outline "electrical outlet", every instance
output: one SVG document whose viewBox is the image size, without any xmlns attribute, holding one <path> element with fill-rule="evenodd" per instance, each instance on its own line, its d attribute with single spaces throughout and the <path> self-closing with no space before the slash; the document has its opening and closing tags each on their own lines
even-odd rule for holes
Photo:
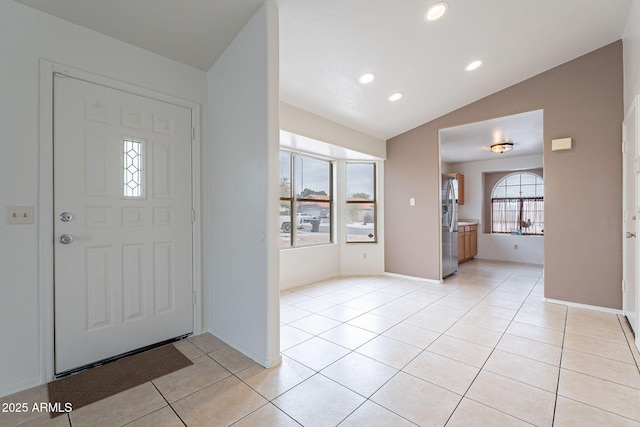
<svg viewBox="0 0 640 427">
<path fill-rule="evenodd" d="M 514 244 L 514 250 L 518 250 L 519 246 L 518 248 L 518 244 Z"/>
<path fill-rule="evenodd" d="M 9 225 L 30 224 L 34 223 L 34 206 L 8 206 L 6 209 L 7 218 L 7 222 Z"/>
<path fill-rule="evenodd" d="M 367 253 L 363 253 L 363 259 L 367 259 Z"/>
</svg>

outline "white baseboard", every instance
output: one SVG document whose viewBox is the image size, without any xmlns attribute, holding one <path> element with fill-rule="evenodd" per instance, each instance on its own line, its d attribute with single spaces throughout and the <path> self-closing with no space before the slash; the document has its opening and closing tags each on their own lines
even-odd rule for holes
<svg viewBox="0 0 640 427">
<path fill-rule="evenodd" d="M 29 379 L 12 384 L 0 387 L 0 398 L 16 393 L 41 385 L 46 383 L 40 381 L 40 379 L 36 377 Z"/>
<path fill-rule="evenodd" d="M 436 280 L 421 278 L 422 277 L 411 276 L 393 273 L 388 272 L 384 272 L 384 275 L 387 276 L 400 278 L 424 282 L 436 284 L 444 284 L 443 280 Z"/>
<path fill-rule="evenodd" d="M 289 283 L 285 285 L 280 285 L 280 291 L 285 290 L 293 288 L 307 285 L 326 280 L 329 280 L 341 276 L 342 274 L 338 273 L 324 276 L 320 276 L 300 281 L 299 282 Z"/>
<path fill-rule="evenodd" d="M 373 272 L 369 271 L 370 272 L 342 272 L 338 275 L 340 276 L 351 277 L 355 277 L 359 276 L 364 277 L 379 277 L 384 275 L 385 273 L 382 271 L 377 272 Z"/>
<path fill-rule="evenodd" d="M 270 359 L 265 359 L 252 351 L 230 339 L 223 334 L 217 331 L 213 328 L 209 327 L 204 331 L 210 333 L 227 344 L 265 368 L 270 368 L 278 365 L 282 362 L 282 357 L 279 352 L 277 357 Z"/>
<path fill-rule="evenodd" d="M 377 277 L 387 275 L 386 273 L 382 272 L 342 272 L 330 275 L 315 277 L 311 279 L 305 280 L 299 282 L 291 283 L 285 285 L 281 285 L 280 290 L 284 290 L 291 289 L 297 287 L 308 285 L 327 280 L 343 277 Z"/>
<path fill-rule="evenodd" d="M 564 305 L 571 307 L 593 310 L 608 313 L 619 315 L 623 314 L 622 310 L 608 308 L 604 307 L 589 305 L 570 302 L 559 300 L 544 298 L 545 302 L 557 304 Z"/>
</svg>

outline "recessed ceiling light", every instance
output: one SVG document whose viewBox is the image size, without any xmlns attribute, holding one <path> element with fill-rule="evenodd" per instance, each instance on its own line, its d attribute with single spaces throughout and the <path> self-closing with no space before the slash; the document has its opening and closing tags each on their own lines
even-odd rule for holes
<svg viewBox="0 0 640 427">
<path fill-rule="evenodd" d="M 397 101 L 403 97 L 404 93 L 402 92 L 393 92 L 388 98 L 388 100 L 393 102 Z"/>
<path fill-rule="evenodd" d="M 448 4 L 445 2 L 438 2 L 430 6 L 424 16 L 424 20 L 428 22 L 430 21 L 434 21 L 442 17 L 446 12 L 448 8 Z"/>
<path fill-rule="evenodd" d="M 475 60 L 467 65 L 465 69 L 467 70 L 465 71 L 471 71 L 475 70 L 481 66 L 482 65 L 482 61 L 480 60 Z"/>
<path fill-rule="evenodd" d="M 367 84 L 371 82 L 375 79 L 376 75 L 372 72 L 368 72 L 361 75 L 358 80 L 361 84 Z"/>
</svg>

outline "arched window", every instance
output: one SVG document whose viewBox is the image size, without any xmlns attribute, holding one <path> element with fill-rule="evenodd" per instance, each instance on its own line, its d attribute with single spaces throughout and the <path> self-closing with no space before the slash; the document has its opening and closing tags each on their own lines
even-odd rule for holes
<svg viewBox="0 0 640 427">
<path fill-rule="evenodd" d="M 544 235 L 544 183 L 541 177 L 532 173 L 522 172 L 524 173 L 514 173 L 506 176 L 496 183 L 492 191 L 491 199 L 492 203 L 492 233 L 534 235 Z"/>
</svg>

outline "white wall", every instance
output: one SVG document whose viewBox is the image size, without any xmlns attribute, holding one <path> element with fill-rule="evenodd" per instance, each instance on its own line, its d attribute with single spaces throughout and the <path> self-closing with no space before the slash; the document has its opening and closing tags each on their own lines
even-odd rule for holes
<svg viewBox="0 0 640 427">
<path fill-rule="evenodd" d="M 640 0 L 633 0 L 628 20 L 626 24 L 623 40 L 624 76 L 624 109 L 625 115 L 628 110 L 636 94 L 640 94 Z"/>
<path fill-rule="evenodd" d="M 38 223 L 32 225 L 8 226 L 4 217 L 6 205 L 24 205 L 36 207 L 37 219 L 39 192 L 39 60 L 44 59 L 159 91 L 206 105 L 206 73 L 121 42 L 32 9 L 15 2 L 6 0 L 0 2 L 2 77 L 0 81 L 0 221 L 0 335 L 3 343 L 0 349 L 0 397 L 51 380 L 45 376 L 41 357 L 45 356 L 41 336 L 44 328 L 53 328 L 48 324 L 40 324 L 39 271 L 38 249 L 41 241 L 46 245 L 52 237 L 38 235 Z"/>
<path fill-rule="evenodd" d="M 464 189 L 465 203 L 459 207 L 459 218 L 480 220 L 481 224 L 478 228 L 478 253 L 477 258 L 543 264 L 543 248 L 544 236 L 526 236 L 494 235 L 482 232 L 482 222 L 489 219 L 482 218 L 484 191 L 483 172 L 491 172 L 539 168 L 543 166 L 543 155 L 534 155 L 474 162 L 456 163 L 448 165 L 449 172 L 456 172 L 464 175 Z M 514 250 L 514 245 L 518 245 L 518 249 Z"/>
<path fill-rule="evenodd" d="M 204 170 L 208 171 L 203 188 L 208 200 L 205 215 L 205 240 L 210 245 L 205 254 L 206 264 L 205 279 L 209 287 L 209 327 L 214 334 L 267 368 L 279 363 L 279 282 L 278 184 L 279 180 L 278 151 L 279 120 L 278 115 L 278 46 L 277 9 L 272 2 L 264 4 L 216 62 L 208 74 L 211 142 L 204 156 Z"/>
<path fill-rule="evenodd" d="M 285 103 L 280 103 L 280 125 L 282 129 L 298 135 L 302 135 L 316 140 L 346 148 L 361 153 L 382 159 L 386 159 L 386 141 L 371 136 L 298 108 Z"/>
<path fill-rule="evenodd" d="M 285 249 L 281 250 L 280 259 L 280 288 L 283 289 L 337 276 L 341 273 L 341 262 L 339 246 L 332 243 L 332 245 L 325 245 L 299 248 Z"/>
<path fill-rule="evenodd" d="M 283 130 L 316 140 L 331 146 L 324 151 L 324 147 L 318 148 L 315 154 L 339 156 L 335 168 L 335 190 L 334 199 L 336 204 L 334 217 L 335 225 L 335 244 L 280 250 L 280 288 L 288 288 L 343 274 L 384 274 L 384 242 L 383 179 L 384 169 L 382 160 L 378 162 L 378 209 L 377 213 L 378 225 L 378 243 L 345 243 L 345 228 L 343 219 L 346 218 L 345 191 L 345 160 L 351 156 L 358 159 L 384 159 L 386 155 L 386 142 L 375 138 L 290 105 L 280 103 L 280 125 Z M 307 152 L 314 154 L 313 144 L 306 144 Z"/>
</svg>

